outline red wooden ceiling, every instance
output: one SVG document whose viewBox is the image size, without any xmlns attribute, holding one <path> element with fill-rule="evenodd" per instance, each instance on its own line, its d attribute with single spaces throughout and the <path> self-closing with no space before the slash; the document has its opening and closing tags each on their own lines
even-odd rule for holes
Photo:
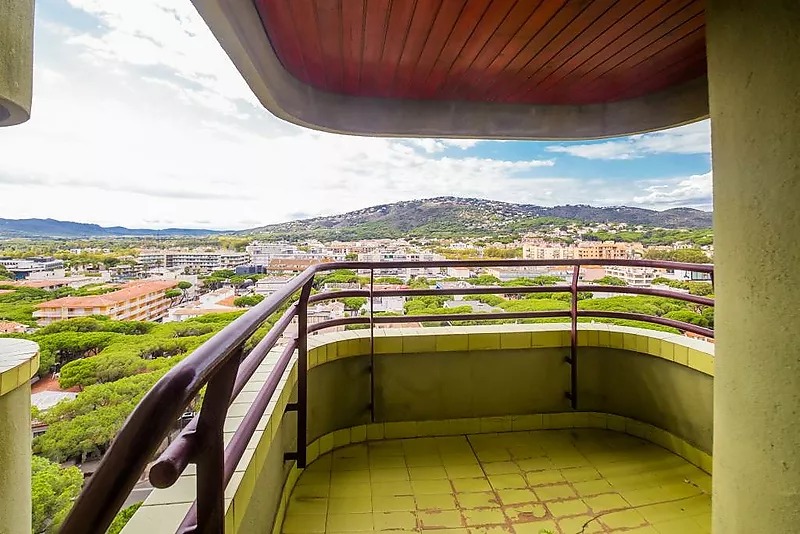
<svg viewBox="0 0 800 534">
<path fill-rule="evenodd" d="M 706 73 L 704 0 L 255 0 L 274 50 L 287 70 L 302 81 L 328 91 L 358 96 L 535 103 L 540 104 L 588 104 L 632 98 L 696 78 Z"/>
</svg>

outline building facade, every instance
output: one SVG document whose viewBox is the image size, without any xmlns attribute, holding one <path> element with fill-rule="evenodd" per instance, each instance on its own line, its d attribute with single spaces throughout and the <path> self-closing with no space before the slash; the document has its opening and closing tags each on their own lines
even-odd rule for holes
<svg viewBox="0 0 800 534">
<path fill-rule="evenodd" d="M 82 297 L 65 297 L 38 304 L 33 314 L 39 325 L 44 326 L 57 321 L 93 315 L 102 315 L 114 320 L 127 321 L 157 321 L 165 316 L 170 303 L 164 292 L 177 286 L 177 281 L 145 281 L 128 283 L 117 291 L 101 295 Z"/>
<path fill-rule="evenodd" d="M 247 264 L 250 260 L 249 255 L 245 252 L 216 251 L 212 252 L 200 251 L 144 251 L 139 254 L 139 262 L 152 267 L 172 268 L 176 267 L 189 268 L 197 270 L 208 270 L 233 269 L 237 266 Z"/>
</svg>

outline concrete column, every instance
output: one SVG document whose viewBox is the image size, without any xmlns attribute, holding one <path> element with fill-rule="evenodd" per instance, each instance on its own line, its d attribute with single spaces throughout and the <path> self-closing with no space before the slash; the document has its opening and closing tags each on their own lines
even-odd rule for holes
<svg viewBox="0 0 800 534">
<path fill-rule="evenodd" d="M 716 290 L 716 335 L 713 474 L 713 530 L 714 534 L 797 533 L 800 523 L 800 3 L 792 0 L 710 0 L 707 11 L 707 39 L 713 158 Z"/>
<path fill-rule="evenodd" d="M 0 339 L 0 467 L 0 533 L 26 533 L 31 531 L 31 476 L 30 379 L 38 368 L 38 345 L 30 341 L 17 339 Z"/>
<path fill-rule="evenodd" d="M 30 116 L 32 92 L 33 54 L 34 0 L 2 0 L 0 4 L 0 126 L 14 125 L 27 121 Z"/>
</svg>

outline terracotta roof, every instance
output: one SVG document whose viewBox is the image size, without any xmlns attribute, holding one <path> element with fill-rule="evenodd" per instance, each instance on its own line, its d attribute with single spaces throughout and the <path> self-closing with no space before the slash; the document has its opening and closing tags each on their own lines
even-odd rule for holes
<svg viewBox="0 0 800 534">
<path fill-rule="evenodd" d="M 0 333 L 6 333 L 23 332 L 27 326 L 18 322 L 8 321 L 9 322 L 4 321 L 0 321 Z"/>
<path fill-rule="evenodd" d="M 101 295 L 88 296 L 84 297 L 65 297 L 49 301 L 35 305 L 38 308 L 85 307 L 104 307 L 119 303 L 151 293 L 162 291 L 175 287 L 178 281 L 146 281 L 144 282 L 130 282 L 117 291 Z"/>
</svg>

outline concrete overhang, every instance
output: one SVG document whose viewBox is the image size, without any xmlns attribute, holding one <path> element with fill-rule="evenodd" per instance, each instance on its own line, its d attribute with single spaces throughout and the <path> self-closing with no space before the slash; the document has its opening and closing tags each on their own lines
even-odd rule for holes
<svg viewBox="0 0 800 534">
<path fill-rule="evenodd" d="M 388 0 L 193 0 L 197 9 L 264 107 L 283 120 L 318 130 L 359 135 L 417 137 L 475 137 L 495 139 L 583 139 L 616 136 L 663 129 L 708 117 L 704 1 L 695 0 L 652 0 L 609 2 L 604 0 L 521 2 L 510 0 L 429 1 Z"/>
</svg>

